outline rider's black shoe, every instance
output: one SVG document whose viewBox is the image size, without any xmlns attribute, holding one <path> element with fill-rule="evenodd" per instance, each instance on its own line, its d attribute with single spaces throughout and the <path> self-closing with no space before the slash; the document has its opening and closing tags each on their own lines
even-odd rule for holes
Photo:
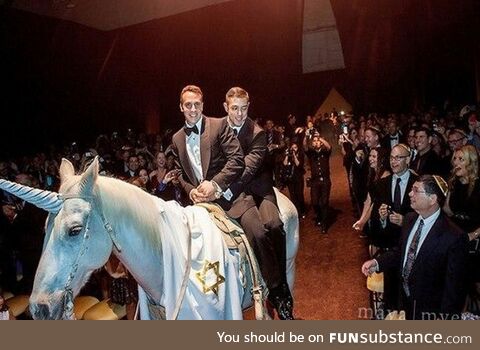
<svg viewBox="0 0 480 350">
<path fill-rule="evenodd" d="M 275 308 L 277 312 L 278 316 L 281 320 L 294 320 L 293 311 L 293 299 L 290 292 L 288 285 L 285 283 L 271 290 L 268 298 Z"/>
</svg>

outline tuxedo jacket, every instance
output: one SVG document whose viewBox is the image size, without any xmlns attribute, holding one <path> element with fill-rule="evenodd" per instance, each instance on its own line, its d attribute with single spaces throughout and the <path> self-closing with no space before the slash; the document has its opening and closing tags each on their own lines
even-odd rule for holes
<svg viewBox="0 0 480 350">
<path fill-rule="evenodd" d="M 416 157 L 412 162 L 410 168 L 415 171 L 419 175 L 439 175 L 441 172 L 441 166 L 440 159 L 433 149 L 431 149 L 425 153 L 426 154 L 421 155 L 417 153 Z"/>
<path fill-rule="evenodd" d="M 400 237 L 401 227 L 395 224 L 392 224 L 387 218 L 385 227 L 382 226 L 380 220 L 378 210 L 383 203 L 393 207 L 393 199 L 392 189 L 393 173 L 385 178 L 381 178 L 376 184 L 374 189 L 375 193 L 371 218 L 373 243 L 377 246 L 385 248 L 392 248 L 397 246 Z M 409 194 L 414 183 L 419 177 L 412 172 L 411 171 L 404 195 L 402 199 L 401 207 L 399 213 L 404 216 L 408 213 L 412 211 Z"/>
<path fill-rule="evenodd" d="M 229 215 L 233 217 L 238 217 L 243 214 L 246 210 L 256 205 L 251 199 L 250 195 L 257 199 L 259 198 L 266 199 L 276 204 L 276 201 L 273 186 L 273 168 L 266 165 L 265 160 L 268 151 L 267 149 L 266 134 L 264 130 L 250 118 L 247 118 L 244 123 L 237 136 L 244 154 L 245 166 L 242 174 L 230 187 L 235 199 L 239 194 L 240 197 L 229 211 Z M 242 191 L 245 196 L 241 195 Z"/>
<path fill-rule="evenodd" d="M 399 282 L 400 307 L 406 308 L 407 317 L 418 319 L 430 318 L 433 312 L 439 317 L 440 312 L 445 319 L 461 313 L 466 297 L 466 288 L 467 258 L 468 254 L 467 250 L 468 238 L 464 232 L 449 220 L 445 214 L 441 212 L 424 241 L 418 252 L 411 271 L 408 283 L 410 292 L 410 299 L 403 292 L 403 285 Z M 380 271 L 397 266 L 399 273 L 398 277 L 400 282 L 405 255 L 408 249 L 407 242 L 410 233 L 418 217 L 418 213 L 408 213 L 404 219 L 399 249 L 385 253 L 377 258 Z M 408 306 L 415 306 L 414 310 Z"/>
<path fill-rule="evenodd" d="M 241 175 L 244 168 L 244 156 L 239 142 L 233 131 L 228 125 L 225 118 L 212 118 L 204 116 L 200 133 L 200 148 L 202 171 L 204 180 L 215 181 L 224 192 Z M 172 141 L 173 149 L 177 157 L 182 169 L 182 174 L 179 178 L 180 185 L 187 194 L 200 184 L 195 175 L 188 156 L 186 146 L 186 134 L 183 128 L 173 134 Z M 230 208 L 233 201 L 229 201 L 222 197 L 215 202 L 221 205 L 223 209 L 227 210 Z"/>
</svg>

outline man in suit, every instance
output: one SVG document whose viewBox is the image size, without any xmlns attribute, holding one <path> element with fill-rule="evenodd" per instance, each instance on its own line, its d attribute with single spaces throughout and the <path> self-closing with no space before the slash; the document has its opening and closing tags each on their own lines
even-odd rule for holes
<svg viewBox="0 0 480 350">
<path fill-rule="evenodd" d="M 237 198 L 227 214 L 239 220 L 254 250 L 263 276 L 269 289 L 269 300 L 277 311 L 279 318 L 289 320 L 293 319 L 293 301 L 287 281 L 286 274 L 286 245 L 285 234 L 279 212 L 273 186 L 272 168 L 267 166 L 264 161 L 268 151 L 265 131 L 248 117 L 249 99 L 248 92 L 239 87 L 233 87 L 227 92 L 224 107 L 228 115 L 225 119 L 238 138 L 245 157 L 245 169 L 241 175 L 229 188 L 227 192 L 231 191 L 233 198 Z"/>
<path fill-rule="evenodd" d="M 203 93 L 199 87 L 192 85 L 187 85 L 180 94 L 180 109 L 185 118 L 185 126 L 172 136 L 172 148 L 178 158 L 183 173 L 179 178 L 179 183 L 193 203 L 216 201 L 224 210 L 230 209 L 233 202 L 232 197 L 225 192 L 234 181 L 242 174 L 244 167 L 244 157 L 238 140 L 224 118 L 220 119 L 206 117 L 203 113 Z"/>
<path fill-rule="evenodd" d="M 402 233 L 399 249 L 388 252 L 376 259 L 369 260 L 362 265 L 362 271 L 366 276 L 375 271 L 382 272 L 386 269 L 397 266 L 401 272 L 398 276 L 400 286 L 399 291 L 399 307 L 405 310 L 407 319 L 459 319 L 466 298 L 466 272 L 468 251 L 467 246 L 468 240 L 467 235 L 450 221 L 441 209 L 444 203 L 448 189 L 447 183 L 439 176 L 423 175 L 415 182 L 409 194 L 412 208 L 417 213 L 409 213 L 403 218 Z"/>
<path fill-rule="evenodd" d="M 376 194 L 372 209 L 371 224 L 372 228 L 371 235 L 373 245 L 380 248 L 379 252 L 380 254 L 398 247 L 403 219 L 406 214 L 413 211 L 410 205 L 409 193 L 418 176 L 409 170 L 410 158 L 411 149 L 406 145 L 401 143 L 393 147 L 390 153 L 390 166 L 392 170 L 392 174 L 379 180 L 376 186 Z M 384 272 L 384 296 L 385 308 L 388 310 L 394 308 L 397 304 L 397 294 L 398 286 L 397 279 L 398 269 L 396 267 Z"/>
<path fill-rule="evenodd" d="M 411 169 L 419 175 L 432 174 L 439 174 L 440 170 L 440 159 L 431 146 L 432 138 L 432 132 L 430 129 L 423 127 L 418 127 L 415 133 L 415 145 L 417 152 L 416 158 L 412 161 Z"/>
<path fill-rule="evenodd" d="M 414 182 L 418 179 L 417 175 L 409 170 L 411 149 L 406 145 L 401 143 L 393 147 L 390 153 L 390 165 L 392 174 L 379 180 L 376 186 L 376 196 L 372 213 L 372 225 L 377 234 L 374 237 L 374 244 L 381 248 L 391 249 L 397 246 L 400 236 L 400 229 L 405 215 L 412 210 L 410 203 L 409 193 Z"/>
<path fill-rule="evenodd" d="M 280 179 L 280 174 L 281 166 L 283 159 L 284 152 L 286 145 L 282 134 L 274 128 L 275 125 L 273 121 L 269 119 L 265 124 L 266 140 L 268 153 L 267 151 L 265 162 L 267 166 L 272 168 L 274 172 L 275 184 L 279 189 L 282 185 Z"/>
<path fill-rule="evenodd" d="M 388 123 L 387 126 L 387 134 L 382 140 L 381 144 L 385 149 L 392 150 L 394 146 L 395 146 L 400 143 L 404 142 L 402 135 L 397 124 L 396 120 L 392 118 Z"/>
</svg>

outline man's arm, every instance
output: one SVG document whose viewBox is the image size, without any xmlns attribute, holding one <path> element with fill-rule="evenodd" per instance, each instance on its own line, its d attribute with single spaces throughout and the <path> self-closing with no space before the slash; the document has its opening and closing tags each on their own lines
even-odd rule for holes
<svg viewBox="0 0 480 350">
<path fill-rule="evenodd" d="M 230 186 L 242 173 L 245 165 L 244 160 L 244 156 L 239 142 L 233 131 L 229 126 L 225 118 L 221 120 L 210 120 L 213 129 L 218 127 L 218 131 L 213 134 L 217 138 L 211 147 L 218 147 L 226 161 L 222 169 L 215 174 L 211 180 L 205 180 L 197 187 L 195 202 L 209 202 L 222 197 L 224 193 Z M 210 162 L 215 161 L 211 159 Z"/>
<path fill-rule="evenodd" d="M 245 151 L 245 168 L 240 178 L 229 187 L 233 194 L 234 199 L 254 177 L 262 166 L 267 152 L 267 144 L 265 131 L 261 130 L 254 137 L 251 144 L 249 145 L 249 149 Z"/>
<path fill-rule="evenodd" d="M 456 241 L 448 251 L 447 264 L 445 275 L 445 286 L 442 299 L 441 312 L 447 314 L 460 314 L 464 305 L 466 296 L 468 263 L 467 264 L 468 254 L 468 237 L 463 233 Z"/>
<path fill-rule="evenodd" d="M 219 142 L 223 153 L 227 160 L 227 161 L 222 170 L 211 179 L 224 191 L 241 175 L 245 167 L 244 155 L 239 142 L 232 129 L 229 127 L 227 122 L 225 121 L 219 134 Z"/>
<path fill-rule="evenodd" d="M 185 166 L 180 160 L 177 143 L 176 144 L 176 139 L 175 134 L 172 139 L 172 143 L 170 147 L 175 158 L 182 169 L 182 174 L 178 176 L 179 185 L 186 194 L 190 196 L 190 192 L 196 187 L 184 178 L 186 177 L 185 170 Z"/>
</svg>

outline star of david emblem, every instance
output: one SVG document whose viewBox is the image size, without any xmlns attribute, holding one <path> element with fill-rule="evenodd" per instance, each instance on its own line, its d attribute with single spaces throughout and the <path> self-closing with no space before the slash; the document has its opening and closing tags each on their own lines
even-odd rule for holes
<svg viewBox="0 0 480 350">
<path fill-rule="evenodd" d="M 201 284 L 203 289 L 203 293 L 207 294 L 210 290 L 218 297 L 218 289 L 220 284 L 224 283 L 225 279 L 224 276 L 220 275 L 219 270 L 219 261 L 212 263 L 207 260 L 205 260 L 201 271 L 195 273 L 197 279 Z"/>
</svg>

